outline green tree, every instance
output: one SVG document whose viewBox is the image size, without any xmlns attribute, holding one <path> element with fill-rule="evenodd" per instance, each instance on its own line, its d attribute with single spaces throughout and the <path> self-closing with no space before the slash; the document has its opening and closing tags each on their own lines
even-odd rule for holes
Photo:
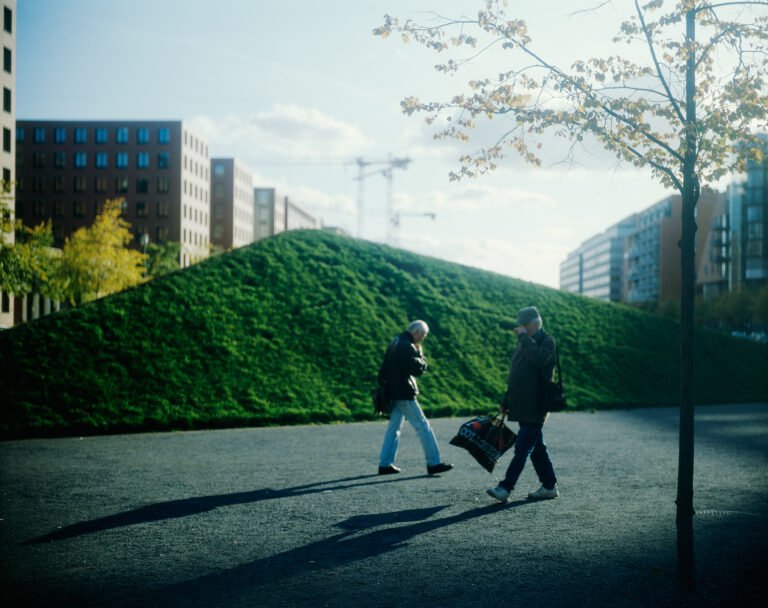
<svg viewBox="0 0 768 608">
<path fill-rule="evenodd" d="M 400 102 L 404 113 L 426 112 L 428 123 L 447 120 L 434 136 L 467 141 L 478 120 L 504 117 L 496 141 L 460 158 L 460 168 L 449 175 L 453 180 L 493 171 L 509 149 L 534 165 L 540 164 L 539 151 L 545 133 L 567 139 L 575 147 L 585 141 L 595 141 L 619 159 L 648 169 L 655 178 L 682 194 L 680 337 L 681 349 L 680 383 L 681 395 L 677 512 L 679 581 L 687 589 L 694 587 L 693 532 L 693 382 L 695 208 L 702 187 L 712 184 L 732 170 L 743 168 L 746 158 L 761 159 L 764 152 L 754 130 L 767 128 L 768 100 L 766 81 L 768 25 L 767 1 L 711 2 L 696 0 L 634 2 L 634 9 L 612 42 L 641 46 L 645 60 L 633 60 L 620 54 L 574 60 L 570 66 L 557 65 L 533 41 L 524 20 L 507 16 L 500 0 L 487 0 L 475 18 L 452 19 L 435 16 L 425 25 L 388 16 L 374 34 L 385 37 L 395 32 L 406 42 L 412 40 L 439 53 L 452 51 L 458 56 L 436 66 L 436 70 L 453 76 L 486 51 L 506 53 L 504 71 L 470 79 L 467 89 L 443 101 L 423 101 L 412 96 Z"/>
<path fill-rule="evenodd" d="M 44 223 L 32 228 L 24 226 L 20 221 L 13 218 L 10 208 L 11 195 L 3 194 L 0 198 L 0 290 L 17 295 L 25 295 L 34 291 L 50 297 L 56 297 L 50 288 L 49 279 L 55 271 L 57 260 L 57 252 L 52 248 L 53 242 L 52 228 L 50 222 Z M 2 186 L 3 193 L 10 191 L 5 181 Z M 8 238 L 15 233 L 15 239 Z"/>
<path fill-rule="evenodd" d="M 145 275 L 149 278 L 156 278 L 163 275 L 180 269 L 180 265 L 179 261 L 181 249 L 181 244 L 177 242 L 168 241 L 161 244 L 151 243 L 147 246 L 146 251 L 147 256 L 145 270 Z"/>
<path fill-rule="evenodd" d="M 79 304 L 93 300 L 141 283 L 144 279 L 143 274 L 146 254 L 127 248 L 133 239 L 129 223 L 121 218 L 122 198 L 106 201 L 103 211 L 96 218 L 92 225 L 78 229 L 65 242 L 56 274 L 53 278 L 54 289 L 72 304 Z"/>
</svg>

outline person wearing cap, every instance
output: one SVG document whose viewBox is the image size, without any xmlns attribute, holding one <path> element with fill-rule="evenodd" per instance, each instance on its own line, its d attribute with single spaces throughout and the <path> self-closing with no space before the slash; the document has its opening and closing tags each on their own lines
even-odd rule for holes
<svg viewBox="0 0 768 608">
<path fill-rule="evenodd" d="M 386 387 L 392 402 L 392 408 L 380 455 L 378 475 L 397 474 L 401 471 L 395 464 L 403 422 L 406 418 L 414 428 L 420 439 L 425 455 L 428 475 L 433 475 L 449 471 L 454 466 L 442 462 L 441 456 L 434 433 L 416 398 L 419 392 L 416 377 L 421 375 L 427 370 L 427 362 L 422 349 L 422 344 L 429 331 L 428 325 L 422 319 L 410 323 L 405 331 L 398 335 L 388 347 L 378 374 L 379 385 Z"/>
<path fill-rule="evenodd" d="M 539 408 L 539 386 L 542 378 L 552 376 L 555 363 L 555 339 L 544 331 L 541 316 L 535 305 L 520 310 L 517 315 L 517 326 L 514 330 L 517 335 L 518 343 L 511 360 L 508 378 L 508 387 L 500 407 L 500 412 L 507 415 L 508 420 L 518 422 L 520 427 L 514 449 L 514 454 L 503 479 L 496 487 L 486 490 L 490 496 L 502 502 L 507 501 L 529 457 L 541 483 L 539 489 L 527 495 L 531 500 L 554 499 L 559 495 L 557 481 L 544 439 L 542 428 L 548 414 Z"/>
</svg>

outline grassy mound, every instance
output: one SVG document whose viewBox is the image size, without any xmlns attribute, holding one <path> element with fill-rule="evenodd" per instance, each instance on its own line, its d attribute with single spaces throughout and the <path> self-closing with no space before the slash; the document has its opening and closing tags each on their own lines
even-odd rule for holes
<svg viewBox="0 0 768 608">
<path fill-rule="evenodd" d="M 678 336 L 676 323 L 620 305 L 607 304 L 536 285 L 375 244 L 313 231 L 288 233 L 208 260 L 198 265 L 88 305 L 54 314 L 0 334 L 0 395 L 0 433 L 3 437 L 163 429 L 347 421 L 373 418 L 369 395 L 387 342 L 412 319 L 425 319 L 432 329 L 425 346 L 431 369 L 421 382 L 421 402 L 429 415 L 463 415 L 494 410 L 503 391 L 509 357 L 516 343 L 512 330 L 516 309 L 533 304 L 541 309 L 546 329 L 557 338 L 570 402 L 580 408 L 678 403 Z M 768 401 L 767 359 L 768 347 L 709 332 L 697 335 L 697 402 Z"/>
</svg>

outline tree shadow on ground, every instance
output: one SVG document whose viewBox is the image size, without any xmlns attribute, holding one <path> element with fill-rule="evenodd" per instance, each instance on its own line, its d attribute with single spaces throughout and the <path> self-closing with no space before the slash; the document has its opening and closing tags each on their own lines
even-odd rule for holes
<svg viewBox="0 0 768 608">
<path fill-rule="evenodd" d="M 497 514 L 501 511 L 535 503 L 525 500 L 501 504 L 494 504 L 472 509 L 440 519 L 429 519 L 449 505 L 379 514 L 355 516 L 334 525 L 344 531 L 333 536 L 280 553 L 262 558 L 225 571 L 182 582 L 156 591 L 147 590 L 151 595 L 151 604 L 159 606 L 177 606 L 206 605 L 210 602 L 220 605 L 238 605 L 243 596 L 249 596 L 261 589 L 267 591 L 280 588 L 280 580 L 318 571 L 327 571 L 404 548 L 410 540 L 420 535 L 488 515 Z M 148 598 L 135 598 L 139 605 L 147 605 Z M 396 525 L 371 531 L 367 529 Z M 416 522 L 397 526 L 405 522 Z"/>
<path fill-rule="evenodd" d="M 70 525 L 23 543 L 29 545 L 57 541 L 93 533 L 127 526 L 190 516 L 210 511 L 216 508 L 306 495 L 310 494 L 348 489 L 414 479 L 416 477 L 389 477 L 381 480 L 377 474 L 372 474 L 312 483 L 285 489 L 273 489 L 269 488 L 225 494 L 186 498 L 147 505 L 136 509 Z M 378 480 L 362 483 L 351 483 L 376 477 Z"/>
</svg>

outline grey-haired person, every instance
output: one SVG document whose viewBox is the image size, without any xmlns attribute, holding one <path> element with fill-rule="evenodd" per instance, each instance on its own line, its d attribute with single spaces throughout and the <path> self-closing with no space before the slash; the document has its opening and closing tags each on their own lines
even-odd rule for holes
<svg viewBox="0 0 768 608">
<path fill-rule="evenodd" d="M 506 471 L 504 479 L 495 487 L 486 490 L 490 496 L 502 502 L 508 501 L 529 456 L 541 484 L 538 490 L 527 494 L 531 500 L 554 499 L 559 495 L 556 477 L 543 436 L 543 426 L 548 414 L 539 406 L 539 389 L 542 378 L 552 378 L 555 361 L 555 339 L 544 331 L 541 316 L 535 306 L 520 309 L 517 315 L 517 326 L 515 330 L 518 342 L 511 359 L 508 380 L 508 387 L 500 408 L 501 413 L 506 413 L 508 420 L 518 422 L 520 427 L 514 449 L 513 457 Z"/>
<path fill-rule="evenodd" d="M 422 345 L 429 332 L 429 328 L 425 321 L 418 320 L 410 323 L 405 331 L 396 336 L 387 349 L 378 374 L 379 384 L 387 387 L 392 407 L 389 421 L 381 450 L 378 474 L 383 475 L 400 473 L 400 469 L 395 464 L 403 422 L 406 418 L 415 430 L 421 442 L 425 455 L 428 475 L 434 475 L 451 470 L 453 465 L 443 463 L 434 433 L 416 398 L 419 392 L 416 377 L 422 375 L 427 369 L 427 361 L 423 353 Z"/>
</svg>

